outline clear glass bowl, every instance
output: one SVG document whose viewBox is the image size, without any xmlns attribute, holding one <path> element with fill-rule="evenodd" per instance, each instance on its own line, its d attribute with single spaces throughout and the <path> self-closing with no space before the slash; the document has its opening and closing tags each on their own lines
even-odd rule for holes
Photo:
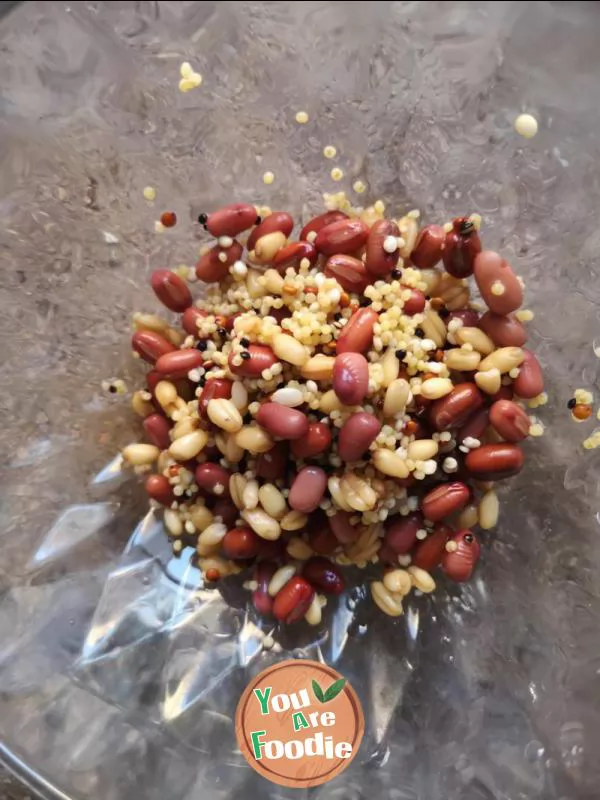
<svg viewBox="0 0 600 800">
<path fill-rule="evenodd" d="M 46 798 L 297 798 L 302 794 L 268 784 L 246 765 L 235 746 L 231 716 L 249 675 L 290 654 L 326 659 L 350 679 L 363 702 L 368 729 L 360 752 L 347 771 L 311 795 L 326 798 L 573 800 L 598 796 L 600 735 L 598 630 L 598 453 L 581 447 L 595 423 L 573 424 L 565 404 L 576 388 L 596 386 L 599 366 L 592 345 L 599 333 L 600 93 L 598 46 L 600 10 L 594 3 L 449 3 L 31 2 L 18 6 L 0 22 L 0 327 L 2 331 L 0 605 L 0 740 L 4 761 Z M 194 263 L 201 239 L 195 217 L 226 202 L 246 200 L 292 210 L 299 219 L 321 208 L 321 193 L 351 186 L 356 177 L 368 183 L 367 201 L 382 198 L 394 215 L 417 206 L 429 222 L 476 210 L 484 216 L 483 241 L 510 259 L 527 284 L 526 305 L 535 311 L 532 339 L 545 369 L 550 403 L 538 412 L 547 434 L 529 444 L 527 469 L 505 489 L 500 528 L 485 535 L 484 559 L 470 586 L 442 586 L 434 599 L 419 599 L 399 622 L 375 614 L 361 589 L 344 599 L 316 634 L 297 628 L 280 636 L 281 652 L 262 651 L 260 625 L 236 588 L 196 593 L 193 571 L 173 568 L 159 525 L 147 516 L 139 483 L 104 465 L 140 431 L 126 398 L 102 393 L 102 380 L 120 376 L 132 390 L 142 373 L 129 352 L 129 320 L 133 310 L 157 308 L 147 282 L 152 268 Z M 186 59 L 205 77 L 201 87 L 185 95 L 178 91 L 179 65 Z M 536 114 L 541 132 L 529 142 L 516 135 L 512 121 L 524 109 Z M 335 144 L 345 179 L 334 185 L 321 149 Z M 178 212 L 178 227 L 159 236 L 153 223 L 165 208 Z M 141 194 L 148 184 L 158 191 L 153 206 Z M 298 110 L 310 113 L 308 126 L 294 122 Z M 265 169 L 277 176 L 269 188 L 260 180 Z"/>
</svg>

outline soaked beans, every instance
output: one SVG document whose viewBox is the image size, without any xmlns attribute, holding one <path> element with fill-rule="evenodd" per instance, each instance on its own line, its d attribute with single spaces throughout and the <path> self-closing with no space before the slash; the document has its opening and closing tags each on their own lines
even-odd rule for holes
<svg viewBox="0 0 600 800">
<path fill-rule="evenodd" d="M 529 313 L 518 313 L 524 285 L 501 255 L 481 248 L 478 215 L 458 217 L 449 223 L 421 225 L 416 209 L 397 221 L 386 217 L 382 201 L 356 209 L 342 191 L 326 197 L 330 210 L 314 217 L 294 236 L 295 219 L 286 211 L 236 202 L 198 218 L 212 240 L 202 245 L 195 276 L 184 269 L 155 269 L 150 281 L 158 302 L 178 316 L 178 322 L 149 312 L 134 314 L 132 351 L 151 367 L 130 401 L 141 422 L 143 440 L 124 447 L 121 464 L 142 477 L 153 508 L 161 514 L 176 556 L 192 545 L 206 586 L 249 567 L 254 571 L 245 584 L 259 615 L 273 614 L 279 623 L 322 624 L 325 596 L 344 592 L 347 566 L 374 570 L 370 588 L 372 603 L 389 616 L 400 617 L 413 592 L 432 592 L 441 573 L 458 582 L 472 578 L 481 550 L 471 526 L 492 531 L 499 518 L 499 502 L 493 482 L 519 473 L 525 460 L 519 443 L 544 428 L 528 415 L 522 401 L 539 397 L 545 384 L 537 357 L 525 348 Z M 474 283 L 487 308 L 470 300 Z M 195 278 L 211 286 L 194 290 Z"/>
</svg>

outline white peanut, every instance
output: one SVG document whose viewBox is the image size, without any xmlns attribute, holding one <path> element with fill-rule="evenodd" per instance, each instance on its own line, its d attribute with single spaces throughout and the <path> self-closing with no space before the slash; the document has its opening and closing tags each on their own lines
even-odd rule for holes
<svg viewBox="0 0 600 800">
<path fill-rule="evenodd" d="M 131 466 L 146 466 L 154 463 L 159 456 L 160 452 L 159 448 L 153 445 L 144 443 L 136 443 L 125 447 L 122 452 L 123 457 Z"/>
<path fill-rule="evenodd" d="M 207 414 L 211 422 L 226 431 L 232 433 L 238 432 L 243 427 L 243 419 L 238 409 L 232 401 L 224 398 L 213 398 L 208 402 L 207 409 Z"/>
<path fill-rule="evenodd" d="M 258 508 L 256 509 L 242 511 L 241 516 L 260 537 L 267 540 L 275 540 L 279 538 L 281 534 L 281 528 L 279 522 L 268 515 L 264 510 Z"/>
<path fill-rule="evenodd" d="M 179 461 L 184 461 L 192 459 L 200 453 L 205 446 L 208 440 L 208 434 L 203 430 L 198 430 L 186 434 L 180 438 L 176 439 L 169 448 L 169 453 L 171 457 Z"/>
</svg>

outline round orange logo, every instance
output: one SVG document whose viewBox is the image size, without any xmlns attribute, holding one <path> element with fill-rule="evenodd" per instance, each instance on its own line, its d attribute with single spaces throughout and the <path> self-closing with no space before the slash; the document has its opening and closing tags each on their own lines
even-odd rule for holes
<svg viewBox="0 0 600 800">
<path fill-rule="evenodd" d="M 364 732 L 364 719 L 358 696 L 345 678 L 329 666 L 310 660 L 290 660 L 273 665 L 256 676 L 244 691 L 237 708 L 236 717 L 236 735 L 241 752 L 252 767 L 264 777 L 275 783 L 288 787 L 306 788 L 325 784 L 347 767 L 358 751 Z"/>
</svg>

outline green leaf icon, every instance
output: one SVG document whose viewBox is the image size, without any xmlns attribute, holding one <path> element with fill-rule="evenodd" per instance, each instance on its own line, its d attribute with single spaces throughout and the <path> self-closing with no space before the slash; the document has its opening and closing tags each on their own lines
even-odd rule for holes
<svg viewBox="0 0 600 800">
<path fill-rule="evenodd" d="M 312 679 L 312 688 L 316 698 L 322 703 L 326 702 L 325 701 L 324 693 L 319 685 L 316 680 Z"/>
<path fill-rule="evenodd" d="M 343 689 L 346 683 L 346 678 L 341 678 L 333 683 L 326 691 L 324 695 L 324 702 L 332 701 Z"/>
</svg>

